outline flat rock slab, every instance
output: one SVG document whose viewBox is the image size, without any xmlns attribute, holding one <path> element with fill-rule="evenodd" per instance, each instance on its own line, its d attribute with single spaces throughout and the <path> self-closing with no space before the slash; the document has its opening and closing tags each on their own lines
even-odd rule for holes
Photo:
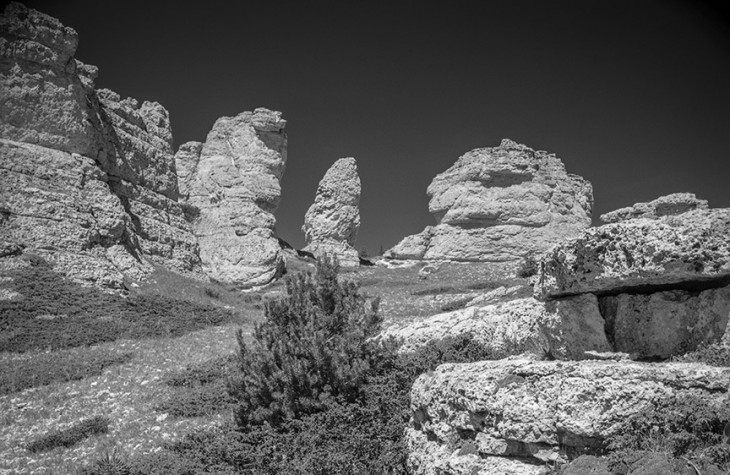
<svg viewBox="0 0 730 475">
<path fill-rule="evenodd" d="M 607 361 L 537 361 L 524 357 L 465 364 L 445 364 L 417 379 L 411 391 L 412 426 L 407 433 L 414 473 L 491 473 L 481 469 L 479 465 L 466 471 L 443 472 L 434 468 L 432 463 L 445 463 L 442 456 L 434 462 L 431 453 L 447 454 L 453 467 L 466 457 L 473 462 L 482 457 L 490 465 L 494 457 L 517 460 L 533 471 L 503 473 L 541 473 L 535 467 L 546 462 L 564 460 L 566 454 L 603 448 L 606 439 L 621 430 L 621 424 L 627 417 L 647 410 L 660 401 L 670 397 L 690 394 L 704 398 L 710 404 L 727 405 L 730 401 L 730 368 L 719 368 L 697 363 L 663 363 L 659 364 Z"/>
<path fill-rule="evenodd" d="M 535 293 L 538 298 L 548 299 L 584 293 L 617 294 L 628 291 L 656 291 L 706 286 L 710 283 L 730 279 L 730 208 L 704 210 L 700 209 L 659 219 L 635 219 L 588 229 L 578 238 L 565 241 L 557 245 L 542 258 Z"/>
<path fill-rule="evenodd" d="M 404 341 L 400 351 L 407 352 L 445 338 L 470 334 L 475 341 L 487 348 L 494 358 L 502 358 L 523 353 L 530 353 L 542 358 L 548 355 L 560 359 L 585 359 L 587 351 L 607 352 L 612 350 L 604 330 L 605 323 L 599 312 L 596 296 L 586 295 L 547 303 L 531 298 L 523 298 L 479 306 L 474 306 L 421 319 L 399 327 L 390 327 L 383 332 L 382 337 L 393 337 Z"/>
</svg>

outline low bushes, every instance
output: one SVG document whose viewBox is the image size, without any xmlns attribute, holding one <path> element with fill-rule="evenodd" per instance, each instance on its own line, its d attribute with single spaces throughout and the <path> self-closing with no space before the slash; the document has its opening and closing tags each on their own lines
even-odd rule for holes
<svg viewBox="0 0 730 475">
<path fill-rule="evenodd" d="M 226 357 L 212 360 L 169 376 L 165 379 L 165 383 L 175 389 L 172 395 L 164 402 L 156 406 L 154 410 L 178 417 L 199 417 L 219 413 L 231 408 L 235 401 L 228 393 L 228 378 L 235 368 L 235 357 Z"/>
<path fill-rule="evenodd" d="M 64 430 L 52 432 L 41 437 L 28 444 L 26 448 L 31 452 L 39 452 L 51 450 L 58 447 L 70 447 L 93 435 L 107 433 L 109 429 L 109 419 L 102 416 L 96 416 L 79 422 Z"/>
<path fill-rule="evenodd" d="M 36 354 L 28 358 L 18 359 L 6 362 L 0 366 L 0 395 L 4 395 L 34 387 L 55 383 L 82 379 L 87 377 L 99 375 L 109 366 L 127 363 L 132 357 L 133 353 L 121 353 L 99 348 L 85 349 Z"/>
<path fill-rule="evenodd" d="M 83 287 L 74 283 L 57 273 L 42 261 L 37 261 L 33 266 L 12 272 L 13 288 L 25 297 L 18 300 L 0 301 L 0 334 L 4 335 L 0 340 L 0 351 L 23 352 L 34 350 L 53 350 L 92 345 L 121 338 L 152 338 L 177 336 L 212 325 L 218 325 L 232 321 L 242 321 L 241 316 L 220 308 L 188 301 L 168 298 L 160 295 L 132 295 L 128 297 L 104 293 L 94 288 Z"/>
</svg>

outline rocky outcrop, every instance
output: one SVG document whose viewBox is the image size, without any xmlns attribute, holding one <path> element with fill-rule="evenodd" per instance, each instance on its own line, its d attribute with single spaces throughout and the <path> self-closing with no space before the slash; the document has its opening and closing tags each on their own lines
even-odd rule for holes
<svg viewBox="0 0 730 475">
<path fill-rule="evenodd" d="M 694 210 L 677 216 L 670 216 L 659 219 L 636 219 L 589 229 L 578 238 L 562 242 L 544 256 L 539 273 L 539 284 L 535 289 L 542 298 L 552 298 L 589 292 L 600 294 L 619 293 L 623 290 L 640 290 L 645 292 L 654 288 L 680 287 L 692 283 L 705 283 L 722 281 L 730 277 L 730 209 Z"/>
<path fill-rule="evenodd" d="M 589 182 L 578 176 L 567 173 L 563 164 L 556 156 L 504 139 L 498 147 L 475 149 L 460 157 L 452 167 L 434 178 L 427 191 L 430 198 L 429 207 L 438 224 L 427 228 L 419 234 L 407 237 L 384 255 L 393 259 L 446 259 L 460 261 L 482 261 L 503 262 L 516 261 L 530 255 L 544 251 L 558 240 L 580 234 L 591 223 L 592 188 Z"/>
<path fill-rule="evenodd" d="M 393 337 L 402 341 L 401 351 L 406 352 L 415 350 L 433 341 L 469 334 L 475 342 L 487 349 L 493 358 L 503 358 L 517 354 L 530 353 L 540 358 L 552 358 L 580 360 L 592 356 L 586 355 L 586 351 L 606 352 L 612 350 L 604 332 L 605 323 L 599 311 L 595 295 L 588 295 L 554 302 L 541 302 L 531 298 L 521 298 L 479 306 L 474 306 L 417 320 L 401 327 L 389 327 L 381 334 L 383 338 Z"/>
<path fill-rule="evenodd" d="M 414 384 L 411 394 L 412 424 L 406 431 L 411 469 L 414 474 L 526 473 L 531 474 L 547 473 L 546 462 L 563 461 L 569 456 L 603 449 L 607 439 L 621 430 L 621 423 L 631 416 L 651 409 L 664 399 L 689 395 L 703 399 L 710 405 L 721 407 L 729 403 L 730 369 L 713 367 L 695 363 L 671 363 L 653 364 L 629 362 L 597 361 L 566 362 L 540 361 L 521 357 L 512 359 L 465 364 L 443 364 L 431 373 L 421 375 Z"/>
<path fill-rule="evenodd" d="M 638 358 L 665 358 L 691 351 L 704 345 L 728 340 L 728 320 L 730 316 L 730 209 L 704 209 L 701 202 L 694 210 L 676 214 L 655 210 L 662 208 L 656 203 L 678 203 L 674 197 L 691 195 L 672 195 L 667 199 L 661 198 L 652 202 L 650 215 L 621 221 L 590 229 L 578 238 L 562 242 L 542 257 L 534 293 L 538 298 L 558 301 L 575 295 L 595 295 L 598 299 L 599 309 L 606 323 L 606 334 L 615 351 L 629 353 Z M 643 203 L 629 209 L 648 209 Z"/>
<path fill-rule="evenodd" d="M 360 179 L 357 172 L 357 165 L 355 159 L 350 157 L 337 160 L 328 170 L 318 185 L 315 201 L 307 211 L 302 229 L 305 235 L 305 250 L 317 256 L 324 254 L 336 255 L 341 265 L 350 267 L 359 265 L 359 256 L 357 250 L 353 247 L 356 241 L 360 223 L 359 208 L 361 189 Z"/>
<path fill-rule="evenodd" d="M 601 215 L 601 221 L 606 224 L 618 222 L 636 218 L 641 218 L 656 219 L 665 216 L 671 216 L 680 214 L 697 209 L 708 209 L 708 202 L 705 200 L 701 200 L 691 193 L 676 193 L 660 197 L 648 203 L 637 203 L 630 207 L 623 208 Z"/>
<path fill-rule="evenodd" d="M 114 288 L 122 288 L 125 279 L 143 279 L 158 264 L 187 275 L 202 278 L 197 243 L 177 201 L 178 193 L 168 113 L 160 104 L 121 98 L 111 91 L 93 89 L 97 70 L 74 59 L 78 38 L 76 32 L 50 17 L 17 3 L 10 3 L 0 19 L 0 79 L 3 93 L 0 105 L 0 202 L 3 218 L 0 222 L 3 238 L 28 252 L 40 254 L 69 276 L 81 281 Z"/>
<path fill-rule="evenodd" d="M 266 284 L 281 275 L 284 264 L 280 246 L 274 230 L 275 222 L 274 213 L 278 205 L 281 193 L 280 182 L 285 167 L 287 144 L 285 129 L 286 121 L 281 118 L 281 113 L 258 107 L 254 112 L 244 112 L 234 117 L 223 117 L 217 120 L 203 144 L 193 142 L 182 145 L 176 155 L 176 163 L 180 173 L 180 185 L 181 200 L 195 211 L 193 231 L 200 245 L 200 256 L 205 273 L 213 279 L 242 288 Z"/>
</svg>

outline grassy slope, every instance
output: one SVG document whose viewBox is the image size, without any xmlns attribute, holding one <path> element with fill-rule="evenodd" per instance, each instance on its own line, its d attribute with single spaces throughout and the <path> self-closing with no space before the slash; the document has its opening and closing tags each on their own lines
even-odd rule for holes
<svg viewBox="0 0 730 475">
<path fill-rule="evenodd" d="M 235 329 L 241 327 L 250 332 L 254 322 L 263 317 L 262 300 L 283 292 L 281 283 L 252 293 L 231 292 L 223 286 L 195 281 L 158 268 L 149 281 L 125 297 L 114 296 L 58 279 L 49 269 L 27 266 L 3 272 L 1 286 L 8 293 L 17 292 L 25 297 L 22 301 L 0 301 L 0 380 L 6 394 L 0 395 L 0 472 L 74 474 L 79 465 L 117 447 L 125 456 L 158 452 L 163 445 L 203 429 L 219 425 L 230 418 L 223 400 L 200 404 L 205 417 L 180 417 L 177 413 L 195 413 L 195 389 L 203 399 L 211 392 L 198 383 L 192 392 L 171 383 L 188 368 L 222 363 L 236 351 Z M 419 266 L 404 269 L 364 268 L 344 272 L 345 277 L 360 281 L 366 294 L 382 297 L 381 310 L 388 321 L 399 321 L 439 313 L 444 305 L 498 285 L 502 278 L 491 266 L 480 264 L 450 264 L 425 278 L 418 277 Z M 81 420 L 99 415 L 108 416 L 112 422 L 107 434 L 93 436 L 72 447 L 31 454 L 24 446 L 50 432 L 64 429 Z M 161 309 L 159 315 L 148 310 L 152 302 L 162 302 L 166 308 L 193 309 L 175 323 Z M 215 318 L 202 318 L 195 325 L 184 324 L 203 309 Z M 235 315 L 224 318 L 208 308 L 231 311 Z M 300 271 L 311 268 L 304 262 L 296 262 L 292 267 Z M 144 303 L 136 312 L 126 305 L 131 301 Z M 135 322 L 135 315 L 145 314 L 147 319 Z M 43 332 L 53 326 L 55 332 Z M 84 339 L 90 333 L 97 337 Z"/>
</svg>

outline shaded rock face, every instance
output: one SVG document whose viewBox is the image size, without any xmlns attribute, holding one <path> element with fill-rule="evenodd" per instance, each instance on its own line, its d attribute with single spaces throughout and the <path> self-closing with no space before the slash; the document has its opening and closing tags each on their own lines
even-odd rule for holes
<svg viewBox="0 0 730 475">
<path fill-rule="evenodd" d="M 642 218 L 655 219 L 665 216 L 671 216 L 680 214 L 697 209 L 708 209 L 708 202 L 705 200 L 701 200 L 691 193 L 676 193 L 660 197 L 648 203 L 637 203 L 630 207 L 623 208 L 601 215 L 601 221 L 608 224 L 636 218 Z"/>
<path fill-rule="evenodd" d="M 4 240 L 41 255 L 53 263 L 57 269 L 78 280 L 113 288 L 122 287 L 125 278 L 142 279 L 156 263 L 187 275 L 202 278 L 197 243 L 177 201 L 178 193 L 168 112 L 155 102 L 139 103 L 131 98 L 123 100 L 110 90 L 94 90 L 95 67 L 85 65 L 73 58 L 78 42 L 77 32 L 50 17 L 17 3 L 11 3 L 0 18 L 0 79 L 3 92 L 0 102 L 0 206 L 3 218 L 0 223 Z"/>
<path fill-rule="evenodd" d="M 545 255 L 541 261 L 535 292 L 538 298 L 558 301 L 578 295 L 593 295 L 597 297 L 600 312 L 606 323 L 606 334 L 614 349 L 641 358 L 666 358 L 692 351 L 703 345 L 728 341 L 728 321 L 730 314 L 730 209 L 706 209 L 700 204 L 696 209 L 681 213 L 628 219 L 588 230 L 579 238 L 562 242 Z M 666 200 L 660 198 L 651 203 L 676 202 L 674 198 Z M 638 205 L 630 209 L 646 208 Z"/>
<path fill-rule="evenodd" d="M 328 170 L 318 185 L 315 201 L 307 211 L 302 229 L 305 235 L 305 246 L 304 250 L 312 253 L 316 256 L 324 254 L 333 254 L 337 256 L 341 265 L 350 267 L 359 265 L 358 253 L 354 246 L 360 225 L 359 206 L 361 190 L 361 185 L 357 170 L 357 165 L 355 159 L 350 157 L 337 160 Z"/>
<path fill-rule="evenodd" d="M 285 130 L 286 121 L 281 118 L 281 113 L 259 108 L 252 112 L 244 112 L 234 117 L 223 117 L 217 120 L 203 144 L 193 142 L 182 145 L 175 156 L 180 176 L 179 183 L 181 200 L 198 211 L 193 224 L 193 231 L 200 245 L 200 255 L 205 273 L 212 279 L 243 288 L 266 284 L 281 275 L 284 264 L 280 246 L 276 237 L 274 213 L 278 205 L 281 193 L 280 182 L 285 167 L 287 142 Z"/>
<path fill-rule="evenodd" d="M 422 233 L 407 237 L 386 253 L 386 257 L 397 259 L 447 259 L 459 261 L 482 261 L 505 262 L 518 260 L 526 256 L 544 251 L 557 240 L 577 235 L 591 224 L 592 188 L 589 182 L 578 176 L 567 173 L 563 164 L 556 156 L 504 139 L 498 147 L 475 149 L 460 157 L 452 167 L 434 178 L 427 191 L 430 198 L 429 210 L 437 220 L 438 225 L 427 227 Z"/>
<path fill-rule="evenodd" d="M 667 363 L 657 364 L 593 361 L 570 362 L 536 361 L 524 358 L 464 364 L 445 364 L 417 379 L 411 391 L 412 425 L 406 432 L 411 469 L 414 474 L 463 473 L 544 473 L 546 462 L 563 461 L 570 455 L 601 450 L 609 436 L 615 435 L 627 417 L 648 410 L 665 398 L 686 395 L 705 398 L 709 404 L 724 405 L 729 403 L 730 369 L 713 367 L 695 363 Z M 511 464 L 504 472 L 491 469 L 499 464 Z"/>
</svg>

